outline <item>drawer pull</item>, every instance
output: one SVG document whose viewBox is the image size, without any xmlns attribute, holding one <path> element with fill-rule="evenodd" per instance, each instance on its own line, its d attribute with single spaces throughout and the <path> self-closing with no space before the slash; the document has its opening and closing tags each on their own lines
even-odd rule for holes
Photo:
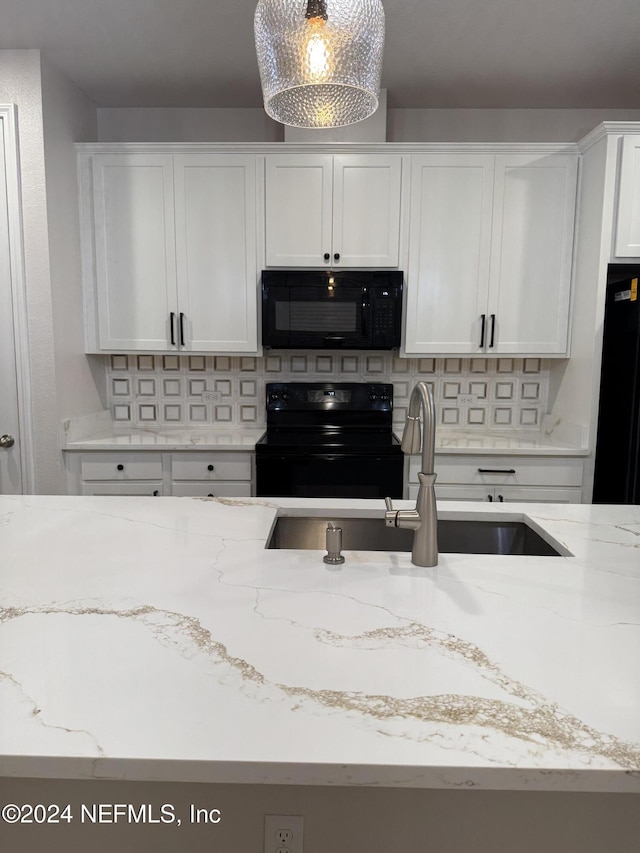
<svg viewBox="0 0 640 853">
<path fill-rule="evenodd" d="M 495 331 L 495 325 L 496 315 L 491 313 L 491 326 L 490 341 L 488 345 L 490 349 L 494 347 Z"/>
<path fill-rule="evenodd" d="M 124 465 L 122 464 L 117 464 L 117 466 L 116 466 L 118 471 L 123 471 L 124 469 Z"/>
<path fill-rule="evenodd" d="M 210 497 L 214 497 L 214 494 L 212 493 L 208 493 L 208 495 L 206 496 Z"/>
<path fill-rule="evenodd" d="M 517 470 L 510 468 L 512 469 L 501 469 L 481 468 L 477 468 L 478 472 L 484 474 L 515 474 Z"/>
<path fill-rule="evenodd" d="M 493 502 L 493 499 L 494 501 L 493 495 L 489 494 L 487 496 L 488 502 Z"/>
<path fill-rule="evenodd" d="M 498 501 L 500 502 L 504 502 L 504 500 L 503 496 L 499 494 L 498 497 Z"/>
<path fill-rule="evenodd" d="M 154 490 L 152 494 L 152 496 L 159 496 L 159 490 Z"/>
<path fill-rule="evenodd" d="M 214 466 L 213 464 L 209 464 L 207 467 L 207 470 L 211 472 L 214 471 Z"/>
</svg>

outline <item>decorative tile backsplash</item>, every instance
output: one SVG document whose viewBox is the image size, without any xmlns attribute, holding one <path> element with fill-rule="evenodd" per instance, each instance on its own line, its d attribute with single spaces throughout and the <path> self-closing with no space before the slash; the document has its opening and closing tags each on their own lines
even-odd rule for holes
<svg viewBox="0 0 640 853">
<path fill-rule="evenodd" d="M 265 423 L 265 383 L 275 381 L 370 381 L 391 382 L 394 386 L 394 422 L 398 427 L 403 423 L 411 391 L 416 381 L 424 380 L 431 384 L 437 408 L 439 425 L 444 428 L 531 430 L 539 429 L 547 407 L 549 367 L 546 361 L 535 358 L 516 359 L 510 358 L 399 358 L 391 353 L 282 351 L 261 357 L 150 355 L 107 355 L 108 402 L 116 428 L 234 426 L 262 427 Z"/>
</svg>

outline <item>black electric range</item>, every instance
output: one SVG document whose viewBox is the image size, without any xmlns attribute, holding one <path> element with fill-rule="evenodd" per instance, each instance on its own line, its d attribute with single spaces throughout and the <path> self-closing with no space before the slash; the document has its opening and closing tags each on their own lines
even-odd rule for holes
<svg viewBox="0 0 640 853">
<path fill-rule="evenodd" d="M 359 497 L 363 498 L 402 497 L 404 460 L 399 441 L 392 431 L 393 387 L 390 383 L 339 383 L 329 382 L 293 383 L 267 383 L 266 388 L 267 431 L 256 444 L 256 492 L 258 496 L 289 497 Z"/>
</svg>

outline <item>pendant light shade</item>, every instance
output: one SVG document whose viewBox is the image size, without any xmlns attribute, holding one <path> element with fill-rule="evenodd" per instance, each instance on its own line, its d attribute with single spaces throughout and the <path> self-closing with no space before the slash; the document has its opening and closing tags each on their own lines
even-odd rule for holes
<svg viewBox="0 0 640 853">
<path fill-rule="evenodd" d="M 384 39 L 384 11 L 380 0 L 258 0 L 254 21 L 256 48 L 266 113 L 275 120 L 290 126 L 313 128 L 340 127 L 360 121 L 374 113 L 378 106 Z"/>
</svg>

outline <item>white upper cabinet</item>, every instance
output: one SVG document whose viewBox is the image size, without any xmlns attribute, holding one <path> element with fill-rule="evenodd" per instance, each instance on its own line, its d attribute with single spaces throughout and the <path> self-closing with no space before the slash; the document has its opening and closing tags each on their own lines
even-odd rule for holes
<svg viewBox="0 0 640 853">
<path fill-rule="evenodd" d="M 402 157 L 398 154 L 309 154 L 293 154 L 270 154 L 266 158 L 266 265 L 276 267 L 397 267 L 399 262 L 400 216 Z"/>
<path fill-rule="evenodd" d="M 491 273 L 488 309 L 489 321 L 487 352 L 519 354 L 558 355 L 567 354 L 568 342 L 570 298 L 578 162 L 576 156 L 560 154 L 542 156 L 513 154 L 496 156 Z"/>
<path fill-rule="evenodd" d="M 406 309 L 406 353 L 478 352 L 482 333 L 482 313 L 486 335 L 486 317 L 489 282 L 489 268 L 493 194 L 494 156 L 433 154 L 413 157 Z"/>
<path fill-rule="evenodd" d="M 95 228 L 89 230 L 95 237 L 95 269 L 99 348 L 106 350 L 144 350 L 165 349 L 170 332 L 170 312 L 177 312 L 176 297 L 175 241 L 173 194 L 173 157 L 165 155 L 115 154 L 96 157 L 92 163 Z"/>
<path fill-rule="evenodd" d="M 614 257 L 624 258 L 631 257 L 640 258 L 640 135 L 629 135 L 622 138 L 622 144 L 617 203 L 617 216 L 615 232 Z"/>
<path fill-rule="evenodd" d="M 85 295 L 88 351 L 255 352 L 257 348 L 256 189 L 255 155 L 121 153 L 92 155 L 82 186 Z"/>
<path fill-rule="evenodd" d="M 190 154 L 175 156 L 176 247 L 178 304 L 183 328 L 182 347 L 194 351 L 219 351 L 232 352 L 255 351 L 257 346 L 256 190 L 255 173 L 255 159 L 253 155 L 214 154 Z"/>
<path fill-rule="evenodd" d="M 573 238 L 577 179 L 577 155 L 437 153 L 413 157 L 405 349 L 406 354 L 567 355 Z"/>
</svg>

